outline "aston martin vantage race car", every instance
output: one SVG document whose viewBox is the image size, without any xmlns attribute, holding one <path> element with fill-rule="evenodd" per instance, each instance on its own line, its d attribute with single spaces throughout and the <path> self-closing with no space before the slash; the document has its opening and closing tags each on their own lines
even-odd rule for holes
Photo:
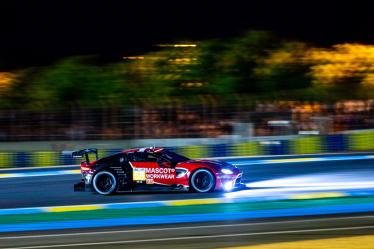
<svg viewBox="0 0 374 249">
<path fill-rule="evenodd" d="M 99 159 L 97 149 L 86 149 L 73 152 L 71 156 L 85 158 L 80 167 L 82 178 L 81 182 L 74 185 L 74 191 L 80 191 L 93 190 L 99 194 L 108 195 L 118 192 L 148 191 L 191 191 L 203 193 L 218 190 L 229 191 L 241 186 L 241 182 L 242 172 L 236 167 L 224 161 L 210 160 L 192 160 L 165 148 L 160 148 L 148 147 L 125 150 L 121 152 Z M 95 160 L 90 161 L 90 154 L 95 154 Z"/>
</svg>

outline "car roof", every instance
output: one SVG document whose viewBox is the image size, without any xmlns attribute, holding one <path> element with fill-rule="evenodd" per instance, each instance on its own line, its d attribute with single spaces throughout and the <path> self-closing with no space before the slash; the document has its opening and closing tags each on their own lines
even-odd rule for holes
<svg viewBox="0 0 374 249">
<path fill-rule="evenodd" d="M 137 148 L 129 149 L 123 151 L 123 153 L 129 153 L 142 152 L 155 153 L 163 151 L 166 148 L 160 147 L 141 147 Z"/>
</svg>

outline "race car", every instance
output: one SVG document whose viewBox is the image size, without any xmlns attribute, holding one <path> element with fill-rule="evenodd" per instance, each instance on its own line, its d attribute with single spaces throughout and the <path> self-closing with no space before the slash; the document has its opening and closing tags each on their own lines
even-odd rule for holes
<svg viewBox="0 0 374 249">
<path fill-rule="evenodd" d="M 99 159 L 97 149 L 88 149 L 72 152 L 72 157 L 84 157 L 85 159 L 80 166 L 82 178 L 81 182 L 74 185 L 74 191 L 80 191 L 93 190 L 99 194 L 104 195 L 109 195 L 118 192 L 149 191 L 191 191 L 203 193 L 210 192 L 217 190 L 229 191 L 241 186 L 241 182 L 242 172 L 236 167 L 224 161 L 212 160 L 192 160 L 165 148 L 155 147 L 140 148 L 130 149 Z M 96 158 L 90 162 L 90 154 L 94 154 Z"/>
</svg>

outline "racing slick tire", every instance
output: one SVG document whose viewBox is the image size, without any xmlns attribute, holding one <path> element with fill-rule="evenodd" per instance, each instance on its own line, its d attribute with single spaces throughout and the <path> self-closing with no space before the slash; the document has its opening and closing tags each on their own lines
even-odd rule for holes
<svg viewBox="0 0 374 249">
<path fill-rule="evenodd" d="M 190 179 L 190 189 L 195 192 L 204 193 L 211 192 L 215 189 L 216 181 L 215 177 L 212 172 L 207 169 L 199 169 L 194 172 L 193 173 Z"/>
<path fill-rule="evenodd" d="M 113 173 L 112 173 L 108 171 L 100 171 L 95 175 L 93 179 L 92 184 L 93 187 L 96 192 L 102 195 L 109 195 L 114 193 L 117 189 L 117 180 Z"/>
</svg>

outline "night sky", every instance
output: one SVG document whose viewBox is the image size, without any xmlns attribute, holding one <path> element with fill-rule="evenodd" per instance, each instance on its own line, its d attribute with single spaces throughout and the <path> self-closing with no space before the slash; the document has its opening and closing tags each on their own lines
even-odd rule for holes
<svg viewBox="0 0 374 249">
<path fill-rule="evenodd" d="M 280 0 L 268 1 L 237 1 L 233 0 L 221 1 L 202 0 L 198 1 L 145 1 L 105 0 L 99 1 L 71 0 L 36 0 L 20 1 L 0 1 L 0 70 L 8 70 L 30 66 L 48 65 L 54 61 L 66 56 L 86 54 L 99 54 L 106 58 L 119 59 L 125 55 L 138 53 L 152 49 L 152 44 L 183 40 L 232 37 L 248 29 L 270 30 L 280 37 L 300 40 L 319 45 L 327 45 L 342 42 L 357 42 L 374 44 L 374 12 L 368 1 L 336 1 L 284 1 Z"/>
</svg>

